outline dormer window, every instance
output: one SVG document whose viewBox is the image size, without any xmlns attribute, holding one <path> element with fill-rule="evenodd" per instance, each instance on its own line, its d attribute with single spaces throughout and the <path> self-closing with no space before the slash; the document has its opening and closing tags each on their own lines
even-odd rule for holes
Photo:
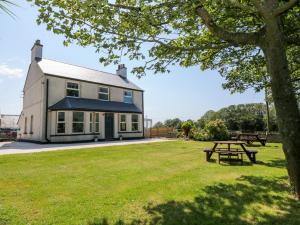
<svg viewBox="0 0 300 225">
<path fill-rule="evenodd" d="M 125 90 L 124 93 L 124 103 L 127 103 L 132 104 L 133 102 L 133 92 L 129 90 Z"/>
<path fill-rule="evenodd" d="M 68 97 L 79 97 L 79 91 L 80 93 L 79 84 L 77 83 L 71 82 L 67 82 L 66 95 Z"/>
<path fill-rule="evenodd" d="M 107 87 L 99 87 L 98 98 L 100 100 L 105 101 L 109 101 L 109 88 Z"/>
</svg>

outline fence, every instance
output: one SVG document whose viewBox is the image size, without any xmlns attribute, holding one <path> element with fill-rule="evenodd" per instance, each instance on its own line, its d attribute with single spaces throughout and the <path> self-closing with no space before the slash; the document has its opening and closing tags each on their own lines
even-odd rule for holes
<svg viewBox="0 0 300 225">
<path fill-rule="evenodd" d="M 175 138 L 176 136 L 176 130 L 175 132 L 174 128 L 167 128 L 163 127 L 165 128 L 151 128 L 145 129 L 145 137 L 148 138 L 158 137 Z"/>
</svg>

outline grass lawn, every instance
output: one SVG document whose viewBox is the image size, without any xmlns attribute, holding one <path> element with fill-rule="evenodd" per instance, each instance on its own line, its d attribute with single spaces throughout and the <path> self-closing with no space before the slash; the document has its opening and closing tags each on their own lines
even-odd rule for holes
<svg viewBox="0 0 300 225">
<path fill-rule="evenodd" d="M 211 143 L 187 141 L 174 141 L 157 143 L 76 150 L 62 151 L 17 155 L 0 156 L 0 224 L 33 224 L 44 225 L 53 224 L 57 225 L 64 224 L 72 225 L 83 224 L 103 225 L 112 224 L 133 224 L 194 225 L 198 224 L 209 225 L 229 224 L 240 225 L 261 224 L 296 225 L 300 224 L 300 203 L 295 201 L 290 195 L 284 158 L 280 144 L 269 144 L 265 147 L 255 147 L 259 152 L 257 156 L 258 164 L 253 165 L 249 163 L 231 165 L 205 161 L 205 154 L 200 150 L 213 145 Z"/>
</svg>

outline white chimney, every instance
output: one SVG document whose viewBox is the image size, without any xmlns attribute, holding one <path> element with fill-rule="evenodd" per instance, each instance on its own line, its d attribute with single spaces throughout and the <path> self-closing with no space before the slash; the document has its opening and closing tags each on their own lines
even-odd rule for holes
<svg viewBox="0 0 300 225">
<path fill-rule="evenodd" d="M 119 63 L 118 68 L 116 72 L 116 74 L 124 79 L 127 79 L 127 69 L 124 64 L 120 64 Z"/>
<path fill-rule="evenodd" d="M 36 40 L 32 48 L 31 49 L 31 62 L 36 61 L 40 61 L 42 58 L 42 52 L 43 46 L 40 42 L 40 40 Z"/>
</svg>

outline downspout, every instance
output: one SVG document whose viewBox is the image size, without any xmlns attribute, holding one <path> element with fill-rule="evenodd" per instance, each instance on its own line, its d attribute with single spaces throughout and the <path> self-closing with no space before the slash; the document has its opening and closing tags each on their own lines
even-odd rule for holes
<svg viewBox="0 0 300 225">
<path fill-rule="evenodd" d="M 49 90 L 48 92 L 49 86 L 49 81 L 47 78 L 46 83 L 46 101 L 45 108 L 46 106 L 45 113 L 46 111 L 45 120 L 45 139 L 48 143 L 49 142 L 51 141 L 48 138 L 48 134 L 47 136 L 48 130 L 48 100 Z"/>
</svg>

